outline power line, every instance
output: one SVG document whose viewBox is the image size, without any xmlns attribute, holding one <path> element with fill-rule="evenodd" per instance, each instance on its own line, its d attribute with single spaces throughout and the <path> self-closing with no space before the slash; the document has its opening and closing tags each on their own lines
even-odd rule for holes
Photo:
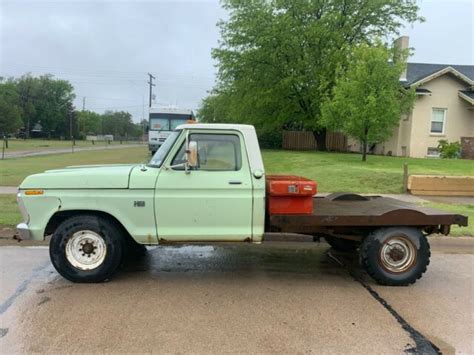
<svg viewBox="0 0 474 355">
<path fill-rule="evenodd" d="M 108 110 L 125 108 L 142 107 L 141 103 L 140 105 L 129 105 L 123 106 L 105 107 L 91 107 L 87 109 L 89 110 Z"/>
<path fill-rule="evenodd" d="M 138 75 L 143 75 L 143 72 L 137 71 L 122 71 L 110 69 L 109 70 L 99 69 L 91 70 L 91 68 L 82 68 L 84 69 L 74 68 L 45 66 L 31 65 L 19 63 L 9 64 L 2 63 L 2 67 L 18 68 L 29 68 L 52 69 L 58 74 L 63 75 L 85 76 L 96 77 L 107 77 L 114 76 L 118 78 L 123 78 L 123 80 L 127 80 L 131 76 L 135 77 Z M 190 79 L 195 80 L 214 80 L 214 76 L 203 76 L 191 74 L 187 74 L 175 73 L 171 74 L 168 72 L 159 72 L 159 77 L 181 77 Z M 69 71 L 72 70 L 73 72 Z"/>
<path fill-rule="evenodd" d="M 105 100 L 111 100 L 126 101 L 130 101 L 137 102 L 137 100 L 136 99 L 124 98 L 119 98 L 105 97 L 91 96 L 87 96 L 87 99 L 98 100 L 100 101 Z M 79 96 L 86 96 L 84 95 L 76 94 Z"/>
</svg>

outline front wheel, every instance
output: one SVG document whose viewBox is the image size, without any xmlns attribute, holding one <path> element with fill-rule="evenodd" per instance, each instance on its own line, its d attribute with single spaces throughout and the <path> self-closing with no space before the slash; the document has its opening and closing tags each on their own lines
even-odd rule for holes
<svg viewBox="0 0 474 355">
<path fill-rule="evenodd" d="M 123 238 L 121 230 L 108 220 L 97 216 L 89 215 L 82 215 L 69 218 L 62 222 L 53 235 L 50 242 L 50 257 L 54 267 L 65 278 L 73 282 L 91 283 L 104 281 L 112 276 L 117 270 L 122 261 L 123 247 Z"/>
<path fill-rule="evenodd" d="M 427 239 L 419 229 L 404 227 L 393 227 L 391 228 L 384 228 L 376 230 L 364 239 L 360 248 L 360 260 L 361 264 L 370 276 L 380 284 L 394 286 L 405 286 L 413 283 L 420 278 L 426 270 L 430 260 L 430 248 Z"/>
</svg>

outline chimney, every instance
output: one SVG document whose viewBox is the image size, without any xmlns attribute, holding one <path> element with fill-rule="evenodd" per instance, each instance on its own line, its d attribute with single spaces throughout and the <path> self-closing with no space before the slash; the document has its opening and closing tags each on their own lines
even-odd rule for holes
<svg viewBox="0 0 474 355">
<path fill-rule="evenodd" d="M 401 36 L 394 41 L 393 44 L 397 52 L 400 53 L 407 50 L 409 47 L 409 37 L 407 36 Z M 403 72 L 402 72 L 400 77 L 400 81 L 406 81 L 407 79 L 407 64 L 405 60 L 405 66 Z M 394 59 L 395 62 L 401 58 L 404 58 L 399 55 L 396 55 Z"/>
</svg>

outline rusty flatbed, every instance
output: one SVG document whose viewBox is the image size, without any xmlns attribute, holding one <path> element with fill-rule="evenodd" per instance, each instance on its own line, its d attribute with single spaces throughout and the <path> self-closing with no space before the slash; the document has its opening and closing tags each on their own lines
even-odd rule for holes
<svg viewBox="0 0 474 355">
<path fill-rule="evenodd" d="M 423 228 L 428 234 L 435 233 L 448 234 L 451 225 L 467 226 L 468 220 L 466 216 L 450 213 L 435 209 L 419 206 L 391 198 L 376 196 L 360 196 L 354 195 L 344 198 L 337 194 L 324 197 L 317 197 L 313 199 L 314 210 L 312 215 L 271 215 L 267 222 L 267 230 L 271 232 L 286 232 L 308 234 L 334 234 L 360 234 L 361 230 L 392 226 L 409 226 Z"/>
</svg>

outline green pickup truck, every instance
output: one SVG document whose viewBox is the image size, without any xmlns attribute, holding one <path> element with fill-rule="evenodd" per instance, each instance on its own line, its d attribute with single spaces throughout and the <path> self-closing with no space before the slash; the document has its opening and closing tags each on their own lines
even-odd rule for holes
<svg viewBox="0 0 474 355">
<path fill-rule="evenodd" d="M 180 243 L 248 242 L 257 245 L 278 233 L 298 233 L 314 240 L 323 236 L 334 249 L 358 251 L 362 265 L 375 280 L 385 285 L 405 285 L 415 282 L 425 272 L 429 262 L 430 252 L 426 236 L 432 233 L 448 234 L 451 224 L 467 225 L 467 218 L 376 196 L 369 197 L 339 193 L 320 198 L 313 198 L 314 210 L 312 214 L 269 215 L 266 206 L 266 181 L 264 167 L 254 127 L 246 125 L 202 124 L 183 124 L 174 131 L 147 164 L 133 165 L 73 166 L 28 176 L 19 187 L 18 200 L 24 222 L 18 225 L 19 238 L 41 240 L 51 234 L 50 255 L 53 265 L 62 276 L 74 282 L 99 282 L 109 278 L 116 272 L 128 253 L 145 249 L 145 245 Z"/>
</svg>

